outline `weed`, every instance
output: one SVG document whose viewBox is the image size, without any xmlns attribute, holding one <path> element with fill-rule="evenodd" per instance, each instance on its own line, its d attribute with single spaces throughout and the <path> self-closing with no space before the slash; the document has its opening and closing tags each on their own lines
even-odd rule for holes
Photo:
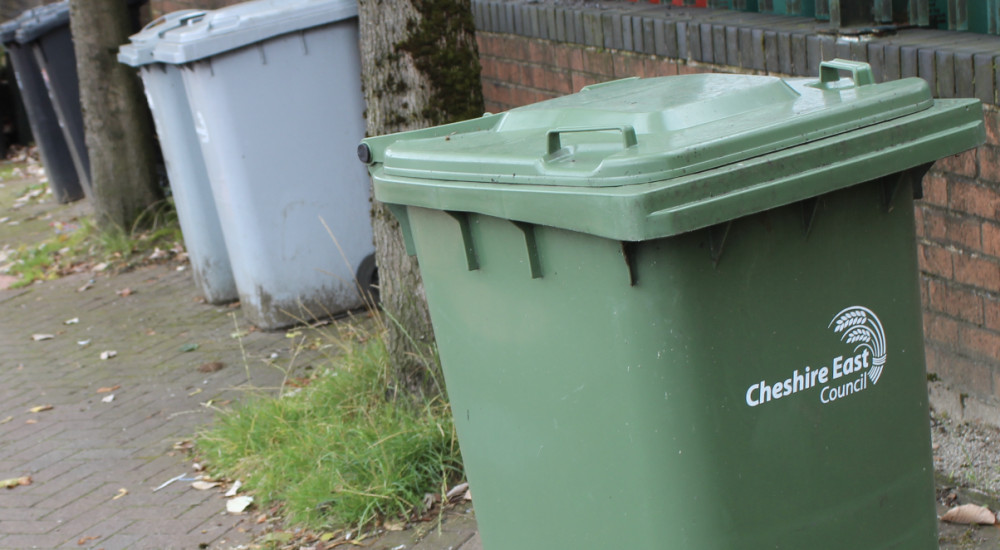
<svg viewBox="0 0 1000 550">
<path fill-rule="evenodd" d="M 117 227 L 102 230 L 97 227 L 91 218 L 82 218 L 70 224 L 53 223 L 55 235 L 35 245 L 24 245 L 6 254 L 6 264 L 0 267 L 0 271 L 20 277 L 11 287 L 22 287 L 39 280 L 51 280 L 65 274 L 85 269 L 97 263 L 106 263 L 110 267 L 118 269 L 128 269 L 149 261 L 174 256 L 183 252 L 181 233 L 173 205 L 167 201 L 161 201 L 149 209 L 139 223 L 129 230 Z"/>
<path fill-rule="evenodd" d="M 287 523 L 314 529 L 348 525 L 361 530 L 387 518 L 420 514 L 425 494 L 442 492 L 463 477 L 461 458 L 448 404 L 439 398 L 419 403 L 408 400 L 389 400 L 386 395 L 391 369 L 383 340 L 384 328 L 367 329 L 358 321 L 339 324 L 335 340 L 341 349 L 328 365 L 298 392 L 283 392 L 277 397 L 256 397 L 221 414 L 214 426 L 200 434 L 195 448 L 214 473 L 243 481 L 261 506 L 281 504 Z"/>
</svg>

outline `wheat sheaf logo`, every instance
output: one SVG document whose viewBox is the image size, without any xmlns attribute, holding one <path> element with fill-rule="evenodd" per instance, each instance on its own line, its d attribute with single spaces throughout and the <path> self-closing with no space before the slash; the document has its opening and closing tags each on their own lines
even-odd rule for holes
<svg viewBox="0 0 1000 550">
<path fill-rule="evenodd" d="M 868 350 L 872 357 L 872 365 L 866 374 L 873 384 L 877 383 L 882 372 L 886 359 L 886 350 L 884 329 L 878 317 L 869 309 L 861 306 L 851 306 L 836 314 L 828 327 L 832 327 L 835 333 L 841 333 L 841 341 L 849 344 L 855 344 L 854 352 Z"/>
</svg>

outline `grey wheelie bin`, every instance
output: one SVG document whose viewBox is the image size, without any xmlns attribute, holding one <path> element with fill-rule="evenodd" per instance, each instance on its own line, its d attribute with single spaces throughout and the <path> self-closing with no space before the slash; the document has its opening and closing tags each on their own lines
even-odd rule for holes
<svg viewBox="0 0 1000 550">
<path fill-rule="evenodd" d="M 373 276 L 371 258 L 374 250 L 369 215 L 369 178 L 352 153 L 365 131 L 355 2 L 347 0 L 292 0 L 284 2 L 261 0 L 215 10 L 180 27 L 163 31 L 152 57 L 159 63 L 177 65 L 182 74 L 196 131 L 200 141 L 242 307 L 249 320 L 261 328 L 272 329 L 356 308 L 364 304 L 361 290 Z"/>
<path fill-rule="evenodd" d="M 23 19 L 16 35 L 17 41 L 31 51 L 42 74 L 44 83 L 65 138 L 80 182 L 87 194 L 91 193 L 90 162 L 86 144 L 75 52 L 69 25 L 69 6 L 66 0 L 32 11 L 30 16 Z M 129 5 L 132 26 L 138 28 L 138 10 L 147 0 L 123 0 Z"/>
<path fill-rule="evenodd" d="M 592 86 L 572 95 L 458 124 L 365 140 L 359 152 L 370 165 L 376 198 L 392 207 L 419 262 L 484 549 L 885 550 L 938 549 L 913 207 L 923 174 L 935 159 L 977 146 L 985 139 L 981 105 L 974 99 L 933 100 L 925 80 L 911 78 L 876 85 L 866 64 L 837 60 L 822 63 L 820 78 L 801 79 L 715 74 L 627 80 Z"/>
<path fill-rule="evenodd" d="M 60 126 L 58 118 L 46 89 L 42 71 L 29 47 L 17 41 L 16 34 L 23 21 L 33 18 L 38 10 L 53 9 L 49 7 L 42 7 L 25 12 L 18 18 L 0 26 L 0 40 L 9 55 L 27 115 L 30 127 L 49 181 L 49 185 L 57 202 L 66 203 L 84 198 L 84 191 L 77 174 L 69 148 Z"/>
<path fill-rule="evenodd" d="M 159 139 L 179 221 L 193 269 L 195 282 L 207 301 L 214 304 L 235 301 L 238 295 L 232 269 L 201 148 L 200 141 L 195 129 L 180 69 L 177 65 L 156 62 L 153 58 L 153 50 L 164 32 L 205 16 L 205 12 L 200 10 L 186 10 L 169 14 L 152 22 L 120 48 L 118 58 L 120 62 L 138 68 Z"/>
</svg>

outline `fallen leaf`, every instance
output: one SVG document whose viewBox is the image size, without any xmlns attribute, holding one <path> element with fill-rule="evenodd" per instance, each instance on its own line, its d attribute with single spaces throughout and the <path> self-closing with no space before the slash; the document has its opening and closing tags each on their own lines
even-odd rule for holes
<svg viewBox="0 0 1000 550">
<path fill-rule="evenodd" d="M 229 513 L 236 514 L 240 514 L 248 508 L 253 503 L 253 497 L 244 495 L 242 496 L 238 496 L 227 500 L 226 508 Z"/>
<path fill-rule="evenodd" d="M 116 295 L 123 297 L 127 297 L 134 293 L 133 289 L 128 288 L 124 288 L 116 291 Z"/>
<path fill-rule="evenodd" d="M 235 496 L 242 485 L 242 482 L 238 479 L 227 491 L 224 496 L 229 497 Z"/>
<path fill-rule="evenodd" d="M 180 351 L 183 352 L 191 352 L 196 350 L 199 348 L 199 344 L 195 343 L 190 343 L 184 345 L 180 347 Z"/>
<path fill-rule="evenodd" d="M 446 494 L 446 499 L 450 500 L 455 497 L 463 495 L 468 490 L 469 486 L 467 482 L 459 484 L 455 486 L 450 490 Z"/>
<path fill-rule="evenodd" d="M 121 385 L 113 385 L 115 386 L 107 387 L 102 387 L 97 389 L 95 393 L 109 393 L 117 390 L 121 388 Z"/>
<path fill-rule="evenodd" d="M 25 422 L 25 424 L 37 424 L 39 420 L 35 419 L 27 419 Z"/>
<path fill-rule="evenodd" d="M 79 318 L 71 318 L 73 319 L 68 319 L 63 323 L 67 325 L 76 324 L 80 323 L 79 322 Z"/>
<path fill-rule="evenodd" d="M 87 536 L 80 538 L 77 542 L 78 546 L 83 546 L 87 544 L 88 542 L 99 539 L 101 537 L 97 536 Z"/>
<path fill-rule="evenodd" d="M 99 355 L 101 360 L 106 360 L 117 356 L 117 351 L 113 350 L 108 350 L 103 352 Z"/>
<path fill-rule="evenodd" d="M 197 490 L 207 490 L 219 486 L 219 483 L 215 482 L 201 481 L 197 481 L 192 483 L 192 487 Z"/>
<path fill-rule="evenodd" d="M 216 372 L 220 370 L 224 367 L 224 363 L 217 361 L 205 363 L 196 368 L 199 372 L 206 373 Z"/>
<path fill-rule="evenodd" d="M 14 419 L 14 417 L 12 416 L 8 416 L 1 420 L 0 419 L 0 424 L 4 424 L 8 423 Z"/>
<path fill-rule="evenodd" d="M 189 398 L 190 397 L 198 394 L 203 392 L 203 389 L 201 388 L 196 388 L 196 389 L 188 393 Z"/>
<path fill-rule="evenodd" d="M 961 524 L 973 524 L 992 525 L 996 524 L 996 517 L 994 513 L 985 507 L 973 504 L 965 504 L 949 509 L 941 518 L 942 521 Z"/>
<path fill-rule="evenodd" d="M 0 275 L 0 290 L 5 290 L 10 288 L 10 286 L 17 282 L 20 279 L 16 276 L 6 275 Z"/>
<path fill-rule="evenodd" d="M 117 493 L 113 498 L 112 496 L 112 500 L 117 500 L 127 495 L 129 491 L 125 488 L 120 488 Z"/>
<path fill-rule="evenodd" d="M 398 518 L 396 519 L 387 520 L 384 524 L 384 528 L 388 531 L 401 531 L 405 530 L 406 526 L 406 522 Z"/>
<path fill-rule="evenodd" d="M 106 403 L 110 403 L 114 400 L 115 396 L 114 394 L 110 394 L 102 398 L 102 402 Z"/>
<path fill-rule="evenodd" d="M 26 486 L 31 484 L 32 480 L 31 476 L 21 476 L 23 477 L 5 479 L 0 481 L 0 486 L 5 488 L 10 489 L 20 486 Z"/>
<path fill-rule="evenodd" d="M 87 339 L 85 340 L 81 340 L 77 341 L 77 344 L 81 346 L 86 346 L 90 344 L 92 340 L 93 339 Z"/>
<path fill-rule="evenodd" d="M 28 411 L 32 413 L 38 413 L 54 409 L 53 405 L 46 404 L 44 405 L 40 405 L 30 408 Z"/>
<path fill-rule="evenodd" d="M 77 289 L 78 292 L 82 292 L 87 290 L 93 287 L 95 282 L 93 279 L 92 279 Z"/>
<path fill-rule="evenodd" d="M 96 272 L 100 272 L 106 270 L 109 265 L 110 264 L 102 262 L 97 264 L 92 267 L 92 271 Z"/>
<path fill-rule="evenodd" d="M 50 334 L 33 334 L 31 338 L 35 341 L 40 341 L 52 339 L 54 338 L 54 335 Z"/>
</svg>

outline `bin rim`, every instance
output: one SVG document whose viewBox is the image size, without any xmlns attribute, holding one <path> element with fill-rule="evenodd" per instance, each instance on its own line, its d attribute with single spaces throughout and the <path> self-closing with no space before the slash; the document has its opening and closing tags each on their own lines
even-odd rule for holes
<svg viewBox="0 0 1000 550">
<path fill-rule="evenodd" d="M 905 178 L 908 170 L 975 147 L 986 141 L 980 101 L 973 99 L 938 100 L 929 109 L 879 124 L 744 160 L 736 168 L 725 166 L 668 180 L 616 187 L 576 187 L 545 185 L 521 185 L 424 179 L 390 175 L 377 160 L 369 165 L 376 200 L 392 205 L 482 214 L 520 222 L 556 227 L 616 240 L 636 242 L 677 235 L 801 201 L 880 178 Z M 844 159 L 830 160 L 829 150 L 844 151 Z M 448 126 L 431 129 L 446 138 Z M 493 116 L 470 123 L 491 124 Z M 409 230 L 402 219 L 404 235 Z"/>
<path fill-rule="evenodd" d="M 173 12 L 162 16 L 147 24 L 141 31 L 130 36 L 130 42 L 120 46 L 117 58 L 119 62 L 133 67 L 137 67 L 157 63 L 153 55 L 155 49 L 163 35 L 169 31 L 184 26 L 189 22 L 205 16 L 209 11 L 198 9 L 187 9 Z"/>
<path fill-rule="evenodd" d="M 254 0 L 209 11 L 201 20 L 164 33 L 153 53 L 155 61 L 173 64 L 186 64 L 264 41 L 275 37 L 305 30 L 357 17 L 357 3 L 349 0 Z"/>
</svg>

